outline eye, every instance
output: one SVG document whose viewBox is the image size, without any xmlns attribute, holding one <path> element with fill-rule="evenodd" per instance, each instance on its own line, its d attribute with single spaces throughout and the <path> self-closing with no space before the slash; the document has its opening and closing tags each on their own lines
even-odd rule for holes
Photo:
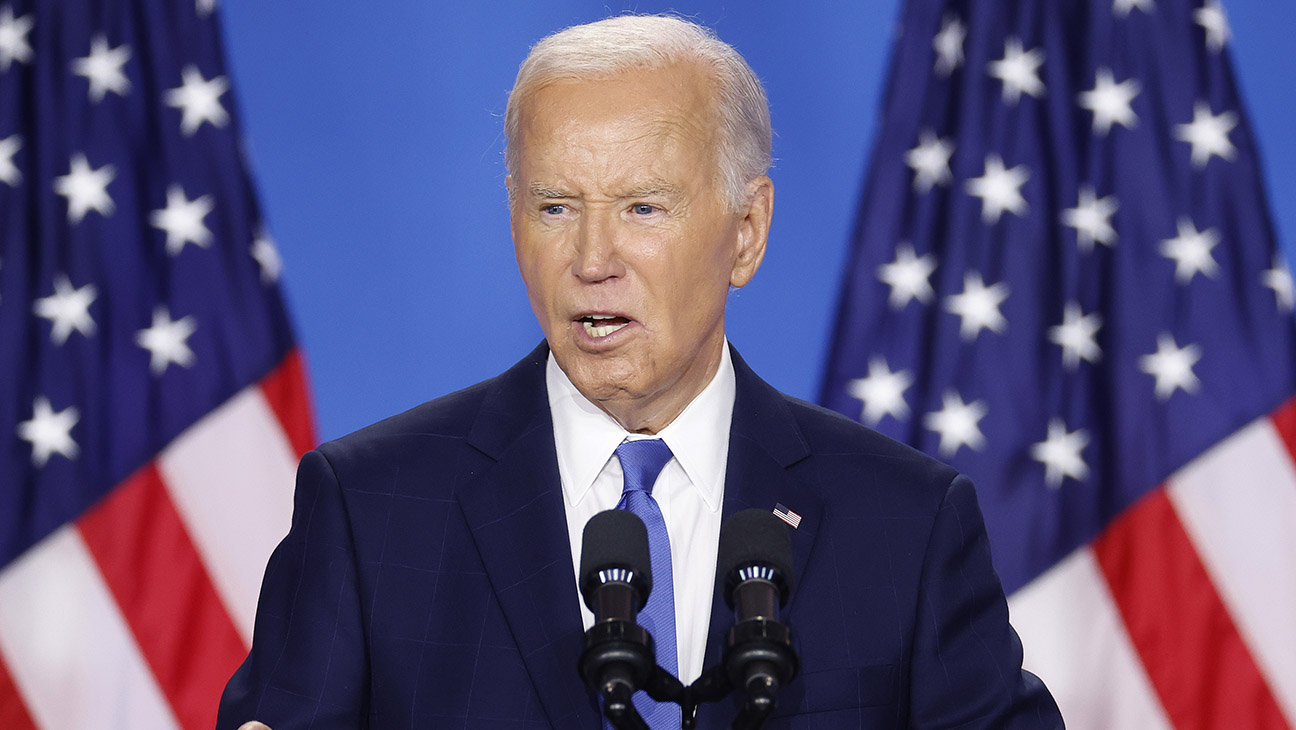
<svg viewBox="0 0 1296 730">
<path fill-rule="evenodd" d="M 631 209 L 634 214 L 644 216 L 654 214 L 658 209 L 655 205 L 641 203 L 632 205 Z"/>
<path fill-rule="evenodd" d="M 558 216 L 567 212 L 567 206 L 563 204 L 549 204 L 542 207 L 542 213 L 553 216 Z"/>
</svg>

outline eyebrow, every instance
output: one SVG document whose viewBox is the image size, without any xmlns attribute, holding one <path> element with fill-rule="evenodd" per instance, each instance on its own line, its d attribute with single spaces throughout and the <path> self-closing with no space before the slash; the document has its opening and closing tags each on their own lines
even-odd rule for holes
<svg viewBox="0 0 1296 730">
<path fill-rule="evenodd" d="M 546 199 L 561 199 L 574 197 L 570 192 L 560 189 L 552 188 L 537 184 L 531 184 L 528 188 L 528 192 L 531 197 Z"/>
<path fill-rule="evenodd" d="M 678 191 L 678 187 L 670 183 L 662 181 L 651 181 L 628 190 L 622 197 L 625 198 L 639 198 L 656 196 L 661 195 L 668 196 L 675 195 Z"/>
<path fill-rule="evenodd" d="M 677 194 L 679 190 L 678 186 L 664 181 L 648 181 L 627 190 L 617 197 L 621 199 L 641 198 L 662 195 L 669 196 Z M 567 190 L 549 187 L 542 184 L 534 183 L 528 186 L 528 192 L 531 197 L 545 200 L 574 198 L 579 196 Z"/>
</svg>

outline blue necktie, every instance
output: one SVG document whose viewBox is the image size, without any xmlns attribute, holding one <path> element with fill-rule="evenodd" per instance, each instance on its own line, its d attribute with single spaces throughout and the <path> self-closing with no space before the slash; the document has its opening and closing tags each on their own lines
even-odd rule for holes
<svg viewBox="0 0 1296 730">
<path fill-rule="evenodd" d="M 648 602 L 637 618 L 639 623 L 653 636 L 658 664 L 673 675 L 678 675 L 672 567 L 669 536 L 660 508 L 651 494 L 655 482 L 662 469 L 674 455 L 661 439 L 625 441 L 615 451 L 624 472 L 624 490 L 616 509 L 627 509 L 644 522 L 648 534 L 652 575 L 652 587 Z M 651 730 L 675 730 L 681 726 L 680 707 L 673 703 L 657 703 L 640 690 L 634 697 L 635 706 Z M 605 727 L 611 728 L 605 719 Z"/>
</svg>

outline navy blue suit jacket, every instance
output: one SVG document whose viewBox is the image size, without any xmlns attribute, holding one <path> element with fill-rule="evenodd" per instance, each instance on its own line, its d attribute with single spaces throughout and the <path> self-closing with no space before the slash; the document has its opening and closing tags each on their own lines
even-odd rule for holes
<svg viewBox="0 0 1296 730">
<path fill-rule="evenodd" d="M 270 558 L 260 598 L 252 651 L 225 689 L 217 726 L 223 730 L 255 718 L 277 730 L 351 728 L 600 728 L 598 704 L 576 675 L 583 633 L 544 379 L 547 349 L 542 345 L 503 375 L 416 408 L 311 451 L 300 464 L 291 531 Z M 772 728 L 1058 728 L 1062 723 L 1052 699 L 1038 679 L 1020 669 L 1021 645 L 1013 632 L 971 483 L 947 467 L 838 415 L 779 393 L 755 375 L 735 353 L 736 393 L 723 506 L 724 517 L 742 509 L 784 504 L 803 517 L 792 538 L 797 581 L 784 617 L 795 633 L 803 673 L 782 691 Z M 711 618 L 706 667 L 717 663 L 730 617 L 717 595 Z M 738 707 L 736 701 L 702 706 L 699 728 L 727 728 Z"/>
</svg>

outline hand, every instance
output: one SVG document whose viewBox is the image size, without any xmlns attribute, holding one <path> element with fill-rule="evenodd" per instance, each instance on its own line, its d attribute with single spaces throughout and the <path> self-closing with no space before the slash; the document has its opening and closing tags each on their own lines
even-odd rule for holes
<svg viewBox="0 0 1296 730">
<path fill-rule="evenodd" d="M 257 721 L 250 721 L 240 726 L 238 730 L 272 730 L 266 725 Z"/>
</svg>

